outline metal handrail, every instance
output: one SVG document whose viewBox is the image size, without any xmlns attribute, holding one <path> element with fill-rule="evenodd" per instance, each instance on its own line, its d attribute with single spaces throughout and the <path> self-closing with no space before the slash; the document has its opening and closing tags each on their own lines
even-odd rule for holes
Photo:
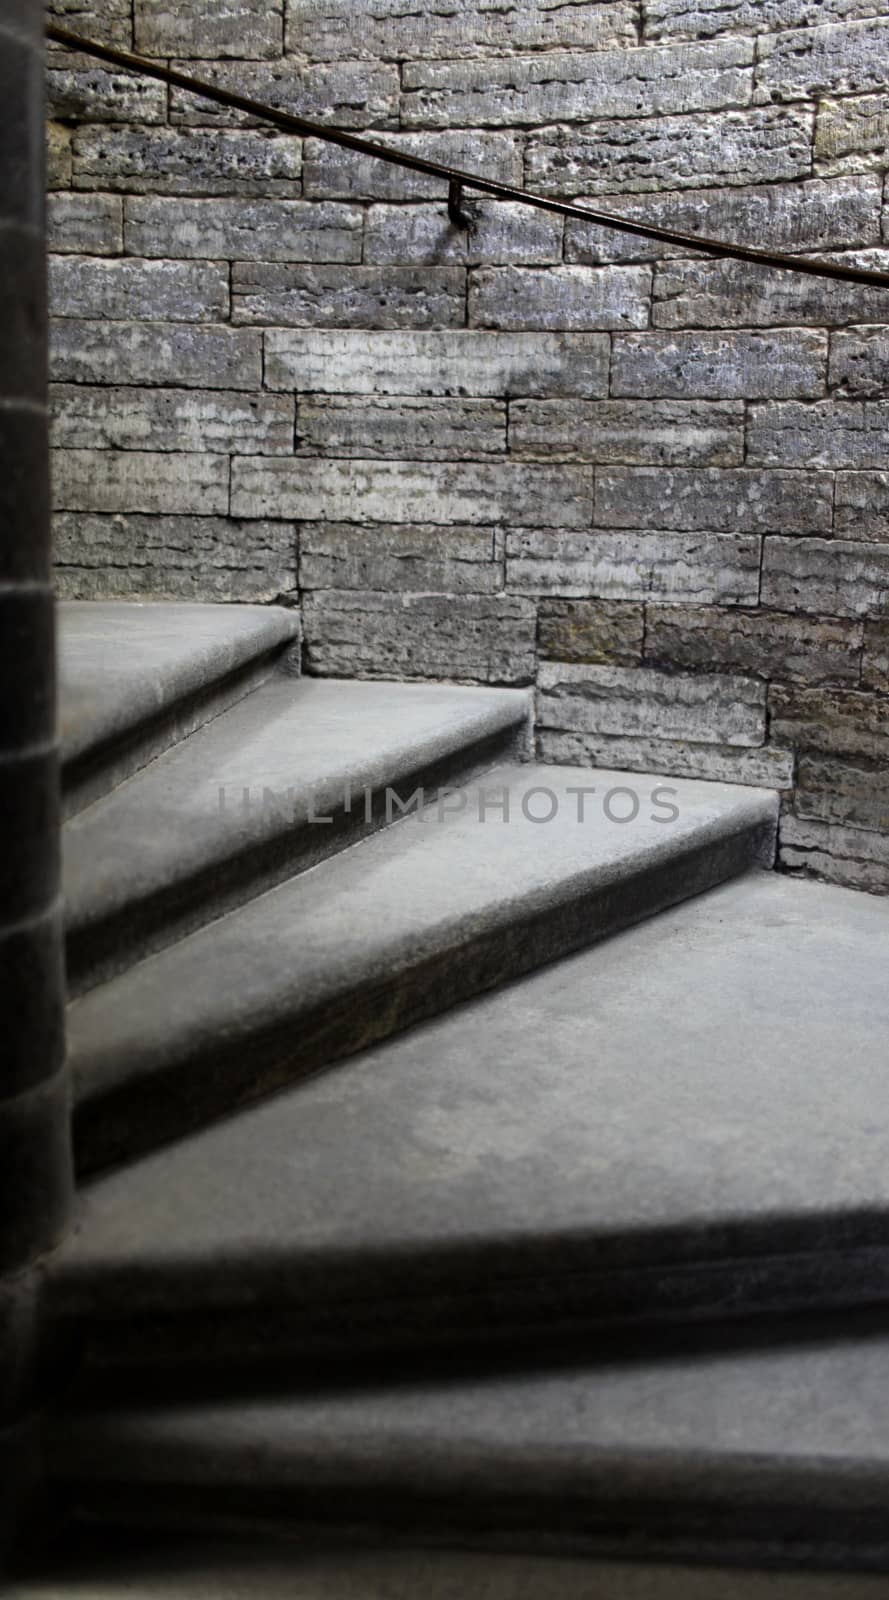
<svg viewBox="0 0 889 1600">
<path fill-rule="evenodd" d="M 51 24 L 45 31 L 50 40 L 137 74 L 146 76 L 267 122 L 288 133 L 319 139 L 399 167 L 440 179 L 448 185 L 447 212 L 454 225 L 464 227 L 471 225 L 461 208 L 463 190 L 471 190 L 696 252 L 794 272 L 805 275 L 889 288 L 889 273 L 730 243 L 641 222 L 540 195 L 390 147 L 372 140 L 300 117 L 191 76 L 157 62 L 94 41 Z"/>
</svg>

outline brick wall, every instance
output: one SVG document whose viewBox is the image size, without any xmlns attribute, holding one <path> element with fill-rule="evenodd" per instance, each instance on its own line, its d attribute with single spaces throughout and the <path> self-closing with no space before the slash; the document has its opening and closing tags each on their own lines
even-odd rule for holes
<svg viewBox="0 0 889 1600">
<path fill-rule="evenodd" d="M 53 50 L 51 127 L 57 555 L 63 593 L 302 599 L 309 672 L 538 683 L 541 756 L 772 785 L 787 793 L 781 854 L 785 867 L 889 891 L 889 293 L 681 255 L 626 236 L 496 202 L 476 201 L 469 236 L 449 225 L 440 185 L 327 147 L 276 137 L 215 106 Z M 532 187 L 692 230 L 887 267 L 888 21 L 879 0 L 502 0 L 181 0 L 55 0 L 77 27 L 339 126 L 379 130 L 390 143 Z"/>
</svg>

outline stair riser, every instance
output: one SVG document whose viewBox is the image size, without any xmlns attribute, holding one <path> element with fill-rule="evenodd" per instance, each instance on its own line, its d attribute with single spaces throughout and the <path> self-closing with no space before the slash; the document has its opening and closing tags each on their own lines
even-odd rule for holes
<svg viewBox="0 0 889 1600">
<path fill-rule="evenodd" d="M 288 879 L 400 820 L 397 811 L 387 820 L 386 786 L 393 787 L 403 802 L 420 786 L 428 800 L 434 800 L 440 788 L 467 786 L 500 761 L 524 759 L 528 749 L 528 726 L 518 723 L 462 747 L 442 758 L 383 781 L 371 792 L 356 795 L 350 812 L 341 807 L 323 812 L 333 818 L 332 823 L 289 826 L 282 810 L 279 831 L 239 854 L 215 861 L 205 872 L 182 878 L 167 891 L 146 898 L 97 923 L 69 926 L 67 941 L 68 997 L 74 998 L 125 970 L 135 962 L 171 944 Z"/>
</svg>

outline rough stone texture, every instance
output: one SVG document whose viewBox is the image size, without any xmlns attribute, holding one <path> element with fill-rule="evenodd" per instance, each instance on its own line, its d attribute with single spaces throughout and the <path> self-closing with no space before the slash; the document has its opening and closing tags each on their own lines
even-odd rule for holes
<svg viewBox="0 0 889 1600">
<path fill-rule="evenodd" d="M 514 596 L 444 595 L 405 593 L 395 600 L 386 592 L 315 590 L 306 595 L 303 606 L 304 636 L 307 669 L 323 675 L 410 678 L 465 678 L 495 683 L 527 683 L 534 677 L 536 610 L 531 602 Z"/>
<path fill-rule="evenodd" d="M 542 727 L 538 730 L 536 742 L 538 759 L 545 762 L 674 776 L 782 790 L 789 789 L 794 781 L 794 760 L 792 752 L 771 744 L 755 748 L 745 748 L 653 736 L 639 737 L 607 736 L 596 733 L 565 732 Z"/>
<path fill-rule="evenodd" d="M 889 894 L 889 843 L 885 834 L 856 828 L 797 818 L 789 812 L 782 818 L 779 835 L 779 863 L 787 871 L 820 878 L 851 888 Z"/>
<path fill-rule="evenodd" d="M 889 830 L 889 769 L 884 761 L 876 764 L 865 760 L 861 764 L 804 752 L 799 756 L 797 787 L 793 806 L 799 816 L 858 826 L 884 832 Z"/>
<path fill-rule="evenodd" d="M 718 685 L 737 673 L 758 683 L 887 695 L 885 619 L 889 611 L 889 361 L 885 292 L 726 261 L 465 191 L 466 229 L 449 221 L 446 183 L 326 144 L 277 134 L 253 118 L 55 48 L 49 49 L 53 352 L 58 409 L 61 580 L 67 592 L 233 598 L 298 593 L 311 616 L 310 670 L 386 674 L 516 677 L 514 640 L 494 670 L 480 646 L 491 604 L 519 607 L 523 676 L 538 658 L 685 675 Z M 388 0 L 188 0 L 56 0 L 53 12 L 75 26 L 316 121 L 367 132 L 386 146 L 639 222 L 889 269 L 884 173 L 889 138 L 884 63 L 889 24 L 876 0 Z M 755 762 L 726 743 L 551 729 L 544 741 L 571 760 L 657 761 L 659 770 L 793 787 L 797 749 L 769 738 Z M 837 785 L 876 833 L 882 800 L 873 761 Z M 38 470 L 25 419 L 6 420 L 21 478 Z M 38 279 L 24 234 L 6 259 L 19 287 Z M 412 597 L 385 616 L 384 595 Z M 828 859 L 832 833 L 808 859 Z M 234 457 L 229 504 L 225 456 Z"/>
<path fill-rule="evenodd" d="M 766 686 L 744 677 L 712 674 L 706 678 L 666 674 L 644 669 L 542 662 L 538 674 L 537 721 L 544 728 L 628 737 L 651 736 L 691 741 L 695 743 L 758 746 L 765 740 Z"/>
<path fill-rule="evenodd" d="M 847 689 L 827 689 L 773 684 L 768 692 L 772 735 L 780 743 L 791 744 L 798 749 L 880 762 L 884 767 L 889 757 L 889 722 L 885 715 L 885 703 L 877 694 Z"/>
</svg>

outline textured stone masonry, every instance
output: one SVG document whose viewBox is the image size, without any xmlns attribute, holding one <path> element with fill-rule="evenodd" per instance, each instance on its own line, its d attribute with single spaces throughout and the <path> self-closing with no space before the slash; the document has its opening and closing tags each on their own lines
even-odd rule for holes
<svg viewBox="0 0 889 1600">
<path fill-rule="evenodd" d="M 819 398 L 825 391 L 828 339 L 823 332 L 797 329 L 768 332 L 707 332 L 649 333 L 616 337 L 612 343 L 611 394 L 621 396 L 638 396 L 641 400 L 664 396 L 678 400 L 701 399 Z"/>
<path fill-rule="evenodd" d="M 505 455 L 507 447 L 506 410 L 505 402 L 486 400 L 368 398 L 328 396 L 307 397 L 299 401 L 297 416 L 297 453 L 354 457 L 382 456 L 418 460 L 447 460 L 456 455 L 463 459 Z"/>
<path fill-rule="evenodd" d="M 304 590 L 371 590 L 383 594 L 393 592 L 486 595 L 503 591 L 503 563 L 497 556 L 496 537 L 490 528 L 451 524 L 446 531 L 434 524 L 384 524 L 365 527 L 354 524 L 307 522 L 301 526 L 299 582 Z"/>
<path fill-rule="evenodd" d="M 575 401 L 563 400 L 515 401 L 510 407 L 509 444 L 511 453 L 522 458 L 579 460 L 606 464 L 740 465 L 744 457 L 744 409 L 740 403 L 642 400 Z"/>
<path fill-rule="evenodd" d="M 293 524 L 252 520 L 248 525 L 228 517 L 163 515 L 134 513 L 101 515 L 63 512 L 55 517 L 56 579 L 60 598 L 112 599 L 122 591 L 121 574 L 125 574 L 126 592 L 131 595 L 186 600 L 269 602 L 295 595 L 297 576 L 297 539 Z"/>
<path fill-rule="evenodd" d="M 764 743 L 766 686 L 744 677 L 713 675 L 707 678 L 662 674 L 646 669 L 542 662 L 538 674 L 537 719 L 541 727 L 608 735 L 685 739 L 698 743 L 755 746 Z"/>
<path fill-rule="evenodd" d="M 802 535 L 829 532 L 831 526 L 833 483 L 829 473 L 798 473 L 780 470 L 689 469 L 609 468 L 596 472 L 595 521 L 600 527 L 700 530 L 723 532 L 779 532 L 785 530 Z"/>
<path fill-rule="evenodd" d="M 835 100 L 825 99 L 819 102 L 815 131 L 814 154 L 818 170 L 822 172 L 860 171 L 864 168 L 874 168 L 881 176 L 885 168 L 887 142 L 889 138 L 889 94 L 884 92 Z"/>
<path fill-rule="evenodd" d="M 520 592 L 639 600 L 649 598 L 755 606 L 758 598 L 761 551 L 761 539 L 745 533 L 730 538 L 712 534 L 622 532 L 600 529 L 575 534 L 547 528 L 513 532 L 507 536 L 507 588 Z"/>
<path fill-rule="evenodd" d="M 299 198 L 302 193 L 302 142 L 297 139 L 275 139 L 258 130 L 174 129 L 163 127 L 88 126 L 75 132 L 72 147 L 72 179 L 74 188 L 90 190 L 97 188 L 134 195 L 157 193 L 198 197 L 235 195 L 240 196 Z"/>
<path fill-rule="evenodd" d="M 762 574 L 762 601 L 767 606 L 829 616 L 878 616 L 889 607 L 889 544 L 861 543 L 839 540 L 769 538 L 765 541 Z"/>
<path fill-rule="evenodd" d="M 235 323 L 283 327 L 402 328 L 432 328 L 461 327 L 465 321 L 466 291 L 465 274 L 457 267 L 304 265 L 235 261 L 232 266 L 232 318 Z"/>
<path fill-rule="evenodd" d="M 55 315 L 80 319 L 103 318 L 112 321 L 127 321 L 137 316 L 146 321 L 218 322 L 228 316 L 230 308 L 229 273 L 224 263 L 204 261 L 155 261 L 124 259 L 107 260 L 90 257 L 64 255 L 53 258 L 50 268 L 50 305 Z"/>
<path fill-rule="evenodd" d="M 315 60 L 335 60 L 348 53 L 369 59 L 432 59 L 471 58 L 529 50 L 604 48 L 615 43 L 636 44 L 636 7 L 628 0 L 599 0 L 592 4 L 564 4 L 559 0 L 522 0 L 522 4 L 491 6 L 479 0 L 432 0 L 428 3 L 406 4 L 404 0 L 378 0 L 363 9 L 360 29 L 355 26 L 356 7 L 353 0 L 289 0 L 287 49 Z"/>
<path fill-rule="evenodd" d="M 269 388 L 352 394 L 383 394 L 507 396 L 555 395 L 602 396 L 607 395 L 610 348 L 607 335 L 590 334 L 569 338 L 563 333 L 521 335 L 472 331 L 459 333 L 268 333 L 265 337 L 265 378 Z"/>
</svg>

